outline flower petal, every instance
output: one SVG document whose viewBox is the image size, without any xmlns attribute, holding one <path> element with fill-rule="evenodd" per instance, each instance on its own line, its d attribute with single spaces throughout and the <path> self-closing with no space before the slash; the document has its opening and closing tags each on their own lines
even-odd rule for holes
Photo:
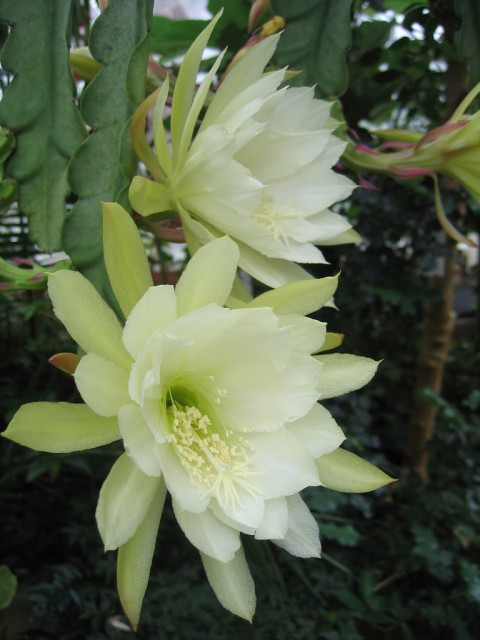
<svg viewBox="0 0 480 640">
<path fill-rule="evenodd" d="M 292 423 L 287 426 L 288 430 L 296 436 L 307 450 L 316 458 L 329 453 L 338 448 L 345 439 L 345 435 L 331 415 L 325 408 L 317 403 L 307 415 Z"/>
<path fill-rule="evenodd" d="M 197 251 L 189 262 L 176 287 L 176 293 L 179 316 L 195 310 L 209 303 L 215 303 L 223 307 L 231 291 L 236 273 L 239 256 L 239 251 L 236 245 L 227 235 L 211 242 Z"/>
<path fill-rule="evenodd" d="M 288 508 L 288 529 L 284 538 L 280 539 L 274 540 L 275 544 L 289 552 L 291 554 L 301 558 L 320 557 L 321 548 L 318 524 L 308 508 L 298 494 L 286 497 Z"/>
<path fill-rule="evenodd" d="M 256 433 L 250 433 L 247 438 L 252 445 L 255 452 L 255 456 L 252 461 L 251 466 L 252 471 L 258 473 L 254 480 L 255 487 L 261 491 L 267 500 L 293 494 L 309 486 L 318 486 L 320 483 L 314 459 L 308 451 L 302 447 L 296 437 L 285 429 L 279 429 L 274 434 Z"/>
<path fill-rule="evenodd" d="M 166 493 L 165 483 L 160 480 L 146 516 L 132 537 L 124 544 L 119 547 L 117 563 L 117 585 L 122 606 L 134 630 L 136 630 L 138 623 L 143 600 L 147 585 L 161 516 L 164 505 Z"/>
<path fill-rule="evenodd" d="M 334 294 L 338 284 L 338 276 L 315 279 L 302 280 L 283 285 L 275 289 L 262 294 L 258 296 L 248 304 L 248 307 L 270 307 L 278 314 L 296 314 L 307 315 L 316 311 L 324 305 Z"/>
<path fill-rule="evenodd" d="M 176 500 L 172 501 L 175 516 L 179 525 L 187 538 L 199 551 L 221 562 L 228 562 L 233 559 L 241 544 L 239 531 L 236 530 L 217 519 L 210 509 L 206 509 L 203 513 L 192 513 L 181 508 Z"/>
<path fill-rule="evenodd" d="M 122 328 L 114 312 L 104 301 L 90 282 L 79 273 L 67 270 L 62 270 L 49 275 L 48 282 L 48 291 L 53 303 L 54 311 L 71 336 L 85 352 L 94 352 L 118 364 L 128 370 L 131 365 L 131 360 L 124 347 L 121 340 Z"/>
<path fill-rule="evenodd" d="M 279 36 L 275 35 L 261 41 L 249 50 L 243 58 L 237 63 L 233 67 L 223 80 L 212 101 L 205 116 L 203 124 L 203 128 L 211 126 L 220 116 L 222 112 L 235 98 L 240 92 L 247 89 L 255 82 L 260 79 L 264 68 L 272 56 L 278 44 Z"/>
<path fill-rule="evenodd" d="M 96 512 L 97 523 L 106 551 L 115 549 L 129 540 L 134 534 L 144 519 L 157 492 L 159 485 L 159 479 L 147 476 L 135 466 L 126 454 L 122 454 L 114 464 L 101 489 Z"/>
<path fill-rule="evenodd" d="M 249 570 L 242 547 L 240 547 L 233 560 L 227 563 L 220 562 L 204 554 L 201 557 L 208 580 L 220 603 L 230 612 L 251 622 L 255 611 L 256 601 L 254 583 Z"/>
<path fill-rule="evenodd" d="M 239 267 L 256 279 L 270 287 L 278 287 L 294 281 L 303 280 L 314 278 L 307 271 L 300 266 L 285 259 L 269 258 L 242 242 L 235 240 L 240 249 L 240 254 Z"/>
<path fill-rule="evenodd" d="M 148 288 L 153 284 L 148 261 L 142 239 L 136 226 L 131 217 L 119 203 L 102 203 L 104 260 L 110 282 L 117 301 L 125 317 L 127 317 L 131 310 L 140 299 Z"/>
<path fill-rule="evenodd" d="M 365 385 L 371 380 L 375 373 L 379 363 L 369 358 L 362 357 L 348 354 L 329 354 L 327 355 L 314 356 L 315 359 L 323 364 L 320 381 L 319 393 L 320 391 L 319 400 L 339 396 L 358 389 Z"/>
<path fill-rule="evenodd" d="M 317 353 L 321 351 L 325 341 L 326 331 L 326 323 L 320 322 L 316 320 L 296 314 L 287 314 L 280 316 L 280 326 L 289 328 L 292 341 L 298 349 L 305 353 L 312 354 Z"/>
<path fill-rule="evenodd" d="M 172 151 L 173 165 L 175 166 L 180 151 L 179 147 L 182 135 L 194 97 L 195 87 L 202 55 L 212 32 L 223 11 L 219 11 L 216 15 L 194 41 L 188 50 L 182 63 L 175 86 L 172 105 L 171 121 Z"/>
<path fill-rule="evenodd" d="M 263 519 L 255 533 L 255 538 L 261 540 L 281 539 L 286 535 L 288 526 L 288 508 L 286 499 L 283 497 L 265 501 L 265 510 Z"/>
<path fill-rule="evenodd" d="M 352 493 L 360 493 L 372 491 L 391 483 L 395 480 L 373 465 L 354 454 L 343 449 L 338 448 L 334 451 L 319 458 L 316 462 L 321 482 L 324 486 L 337 491 Z"/>
<path fill-rule="evenodd" d="M 134 210 L 141 215 L 146 217 L 155 213 L 159 213 L 171 210 L 173 206 L 170 196 L 166 188 L 163 184 L 150 180 L 142 176 L 134 176 L 129 189 L 129 200 Z"/>
<path fill-rule="evenodd" d="M 95 353 L 91 352 L 81 358 L 74 374 L 75 383 L 85 403 L 98 415 L 108 417 L 117 416 L 121 406 L 132 402 L 128 393 L 128 375 L 125 369 Z"/>
<path fill-rule="evenodd" d="M 161 461 L 161 466 L 167 487 L 172 496 L 176 501 L 181 509 L 194 513 L 201 513 L 206 509 L 209 503 L 210 499 L 204 495 L 205 490 L 194 485 L 188 473 L 181 464 L 177 456 L 172 450 L 171 445 L 161 445 L 159 448 L 159 454 Z"/>
<path fill-rule="evenodd" d="M 148 476 L 157 477 L 161 476 L 161 466 L 157 444 L 138 406 L 130 404 L 121 407 L 118 418 L 120 430 L 123 440 L 125 449 L 128 455 L 139 469 Z"/>
<path fill-rule="evenodd" d="M 165 327 L 174 322 L 177 316 L 177 300 L 173 286 L 169 285 L 159 285 L 148 289 L 127 318 L 123 333 L 123 342 L 126 348 L 133 358 L 137 357 L 142 347 L 147 341 L 156 331 Z"/>
<path fill-rule="evenodd" d="M 54 453 L 65 453 L 90 449 L 110 443 L 120 438 L 117 419 L 98 416 L 88 406 L 81 404 L 38 402 L 22 405 L 13 418 L 8 427 L 1 435 L 17 443 L 39 451 L 44 451 Z"/>
</svg>

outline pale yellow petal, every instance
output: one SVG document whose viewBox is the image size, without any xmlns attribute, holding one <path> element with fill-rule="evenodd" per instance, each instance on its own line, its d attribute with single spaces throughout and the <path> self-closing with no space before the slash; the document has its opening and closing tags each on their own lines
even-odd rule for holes
<svg viewBox="0 0 480 640">
<path fill-rule="evenodd" d="M 131 360 L 122 343 L 122 328 L 114 312 L 101 297 L 91 283 L 79 273 L 67 270 L 63 270 L 50 274 L 48 280 L 48 289 L 56 315 L 64 325 L 71 336 L 85 352 L 94 352 L 129 370 L 131 364 Z"/>
<path fill-rule="evenodd" d="M 188 264 L 176 287 L 176 293 L 179 316 L 195 310 L 209 303 L 215 303 L 220 306 L 224 305 L 231 291 L 236 273 L 239 254 L 238 246 L 227 236 L 214 240 L 197 251 Z"/>
<path fill-rule="evenodd" d="M 158 529 L 166 496 L 166 488 L 164 482 L 160 479 L 155 493 L 146 516 L 132 537 L 124 544 L 119 547 L 117 563 L 117 585 L 122 606 L 134 630 L 136 630 L 139 621 L 142 604 L 148 581 L 154 552 Z"/>
<path fill-rule="evenodd" d="M 221 562 L 201 553 L 201 556 L 205 571 L 210 584 L 222 606 L 234 614 L 251 622 L 254 614 L 256 605 L 255 586 L 248 567 L 242 547 L 236 553 L 234 559 L 227 563 Z"/>
<path fill-rule="evenodd" d="M 134 464 L 126 454 L 122 454 L 114 464 L 101 489 L 96 512 L 96 517 L 99 531 L 105 546 L 105 550 L 113 550 L 128 541 L 134 534 L 144 519 L 156 494 L 160 480 L 146 475 Z"/>
</svg>

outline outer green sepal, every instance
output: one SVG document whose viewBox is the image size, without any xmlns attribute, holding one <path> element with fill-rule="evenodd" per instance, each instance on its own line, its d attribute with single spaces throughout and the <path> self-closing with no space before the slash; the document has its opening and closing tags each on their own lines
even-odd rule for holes
<svg viewBox="0 0 480 640">
<path fill-rule="evenodd" d="M 338 281 L 338 275 L 333 277 L 327 277 L 319 279 L 309 279 L 292 282 L 260 295 L 245 306 L 252 307 L 271 307 L 278 314 L 295 313 L 305 315 L 315 312 L 331 299 L 337 287 Z"/>
<path fill-rule="evenodd" d="M 148 262 L 142 240 L 136 226 L 131 217 L 123 207 L 116 203 L 102 203 L 104 260 L 113 291 L 123 313 L 127 317 L 130 312 L 146 291 L 153 283 Z"/>
<path fill-rule="evenodd" d="M 372 491 L 397 480 L 389 476 L 375 466 L 356 455 L 346 450 L 339 448 L 334 451 L 317 459 L 316 463 L 321 483 L 328 488 L 341 492 L 356 493 L 362 493 Z"/>
<path fill-rule="evenodd" d="M 93 412 L 89 407 L 83 404 L 40 402 L 35 402 L 22 405 L 13 418 L 8 427 L 1 435 L 10 440 L 38 451 L 44 451 L 54 453 L 65 453 L 90 449 L 110 443 L 120 438 L 117 418 L 110 418 L 102 417 Z"/>
<path fill-rule="evenodd" d="M 139 621 L 142 604 L 148 582 L 158 529 L 166 495 L 166 487 L 164 482 L 161 478 L 158 483 L 157 491 L 152 501 L 146 516 L 134 535 L 123 545 L 119 547 L 117 563 L 117 585 L 120 599 L 124 610 L 134 630 L 136 630 Z"/>
</svg>

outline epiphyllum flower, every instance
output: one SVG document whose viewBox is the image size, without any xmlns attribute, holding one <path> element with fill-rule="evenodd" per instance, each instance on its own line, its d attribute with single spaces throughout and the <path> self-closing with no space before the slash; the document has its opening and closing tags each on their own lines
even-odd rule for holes
<svg viewBox="0 0 480 640">
<path fill-rule="evenodd" d="M 359 237 L 345 218 L 328 210 L 332 204 L 347 197 L 354 187 L 352 182 L 332 170 L 346 145 L 332 134 L 336 123 L 329 118 L 331 104 L 314 98 L 314 88 L 278 88 L 285 77 L 285 69 L 262 74 L 276 47 L 279 36 L 274 35 L 258 43 L 230 70 L 211 100 L 195 137 L 194 132 L 201 110 L 205 106 L 211 84 L 223 57 L 222 53 L 195 93 L 195 85 L 202 54 L 219 15 L 195 40 L 185 57 L 174 88 L 171 118 L 171 150 L 167 141 L 162 117 L 169 90 L 168 81 L 164 82 L 156 101 L 154 113 L 154 153 L 145 139 L 145 118 L 156 97 L 153 93 L 139 108 L 132 123 L 132 138 L 136 152 L 153 176 L 154 181 L 138 176 L 132 182 L 129 195 L 133 208 L 144 216 L 163 213 L 170 218 L 175 211 L 180 217 L 191 254 L 214 238 L 228 234 L 240 249 L 239 267 L 273 288 L 308 276 L 304 269 L 292 263 L 324 263 L 325 259 L 316 245 L 331 245 L 357 241 Z"/>
<path fill-rule="evenodd" d="M 85 404 L 39 402 L 22 406 L 3 435 L 13 441 L 42 451 L 61 452 L 84 450 L 122 439 L 125 451 L 115 463 L 100 492 L 96 517 L 106 550 L 118 549 L 118 586 L 122 604 L 134 627 L 138 622 L 166 492 L 170 492 L 177 521 L 191 543 L 200 551 L 207 576 L 222 605 L 236 614 L 251 620 L 255 606 L 254 587 L 241 546 L 240 533 L 270 540 L 299 557 L 319 556 L 320 547 L 317 524 L 297 492 L 309 486 L 322 485 L 345 491 L 369 491 L 392 480 L 378 469 L 339 447 L 345 435 L 317 400 L 353 390 L 368 382 L 377 367 L 373 360 L 347 355 L 310 355 L 334 344 L 323 323 L 303 317 L 331 298 L 336 285 L 336 278 L 293 283 L 267 293 L 237 309 L 222 308 L 231 290 L 237 266 L 238 248 L 227 236 L 214 241 L 196 252 L 175 289 L 170 285 L 153 286 L 143 247 L 132 219 L 118 204 L 104 205 L 105 260 L 114 293 L 127 320 L 124 327 L 83 275 L 65 270 L 49 276 L 49 291 L 56 314 L 86 354 L 80 359 L 72 353 L 54 356 L 53 363 L 72 373 Z"/>
</svg>

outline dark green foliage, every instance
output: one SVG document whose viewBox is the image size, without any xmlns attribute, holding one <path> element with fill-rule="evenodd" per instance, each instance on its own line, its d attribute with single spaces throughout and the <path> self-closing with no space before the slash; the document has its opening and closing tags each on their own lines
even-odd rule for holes
<svg viewBox="0 0 480 640">
<path fill-rule="evenodd" d="M 67 166 L 71 156 L 86 135 L 82 122 L 73 100 L 74 86 L 68 62 L 68 32 L 72 0 L 39 0 L 33 3 L 26 0 L 0 0 L 0 22 L 12 24 L 10 34 L 2 50 L 1 61 L 2 67 L 15 75 L 0 104 L 0 124 L 16 132 L 16 150 L 7 167 L 7 175 L 20 183 L 19 202 L 21 211 L 29 216 L 29 236 L 47 251 L 61 249 L 61 231 L 66 213 L 65 198 L 70 191 L 67 181 Z"/>
<path fill-rule="evenodd" d="M 471 88 L 480 81 L 480 6 L 477 0 L 454 0 L 455 11 L 461 21 L 461 26 L 458 38 L 458 47 L 459 51 L 469 68 L 469 86 Z"/>
<path fill-rule="evenodd" d="M 289 83 L 295 85 L 316 85 L 319 97 L 339 97 L 346 91 L 348 80 L 346 54 L 351 45 L 351 34 L 350 13 L 353 0 L 305 0 L 299 4 L 287 0 L 276 0 L 272 3 L 273 11 L 286 19 L 286 27 L 273 60 L 280 66 L 286 65 L 303 72 Z"/>
<path fill-rule="evenodd" d="M 194 40 L 208 24 L 208 21 L 200 20 L 175 20 L 160 16 L 154 16 L 152 22 L 152 31 L 150 43 L 150 51 L 161 54 L 166 57 L 178 55 L 186 51 Z"/>
</svg>

